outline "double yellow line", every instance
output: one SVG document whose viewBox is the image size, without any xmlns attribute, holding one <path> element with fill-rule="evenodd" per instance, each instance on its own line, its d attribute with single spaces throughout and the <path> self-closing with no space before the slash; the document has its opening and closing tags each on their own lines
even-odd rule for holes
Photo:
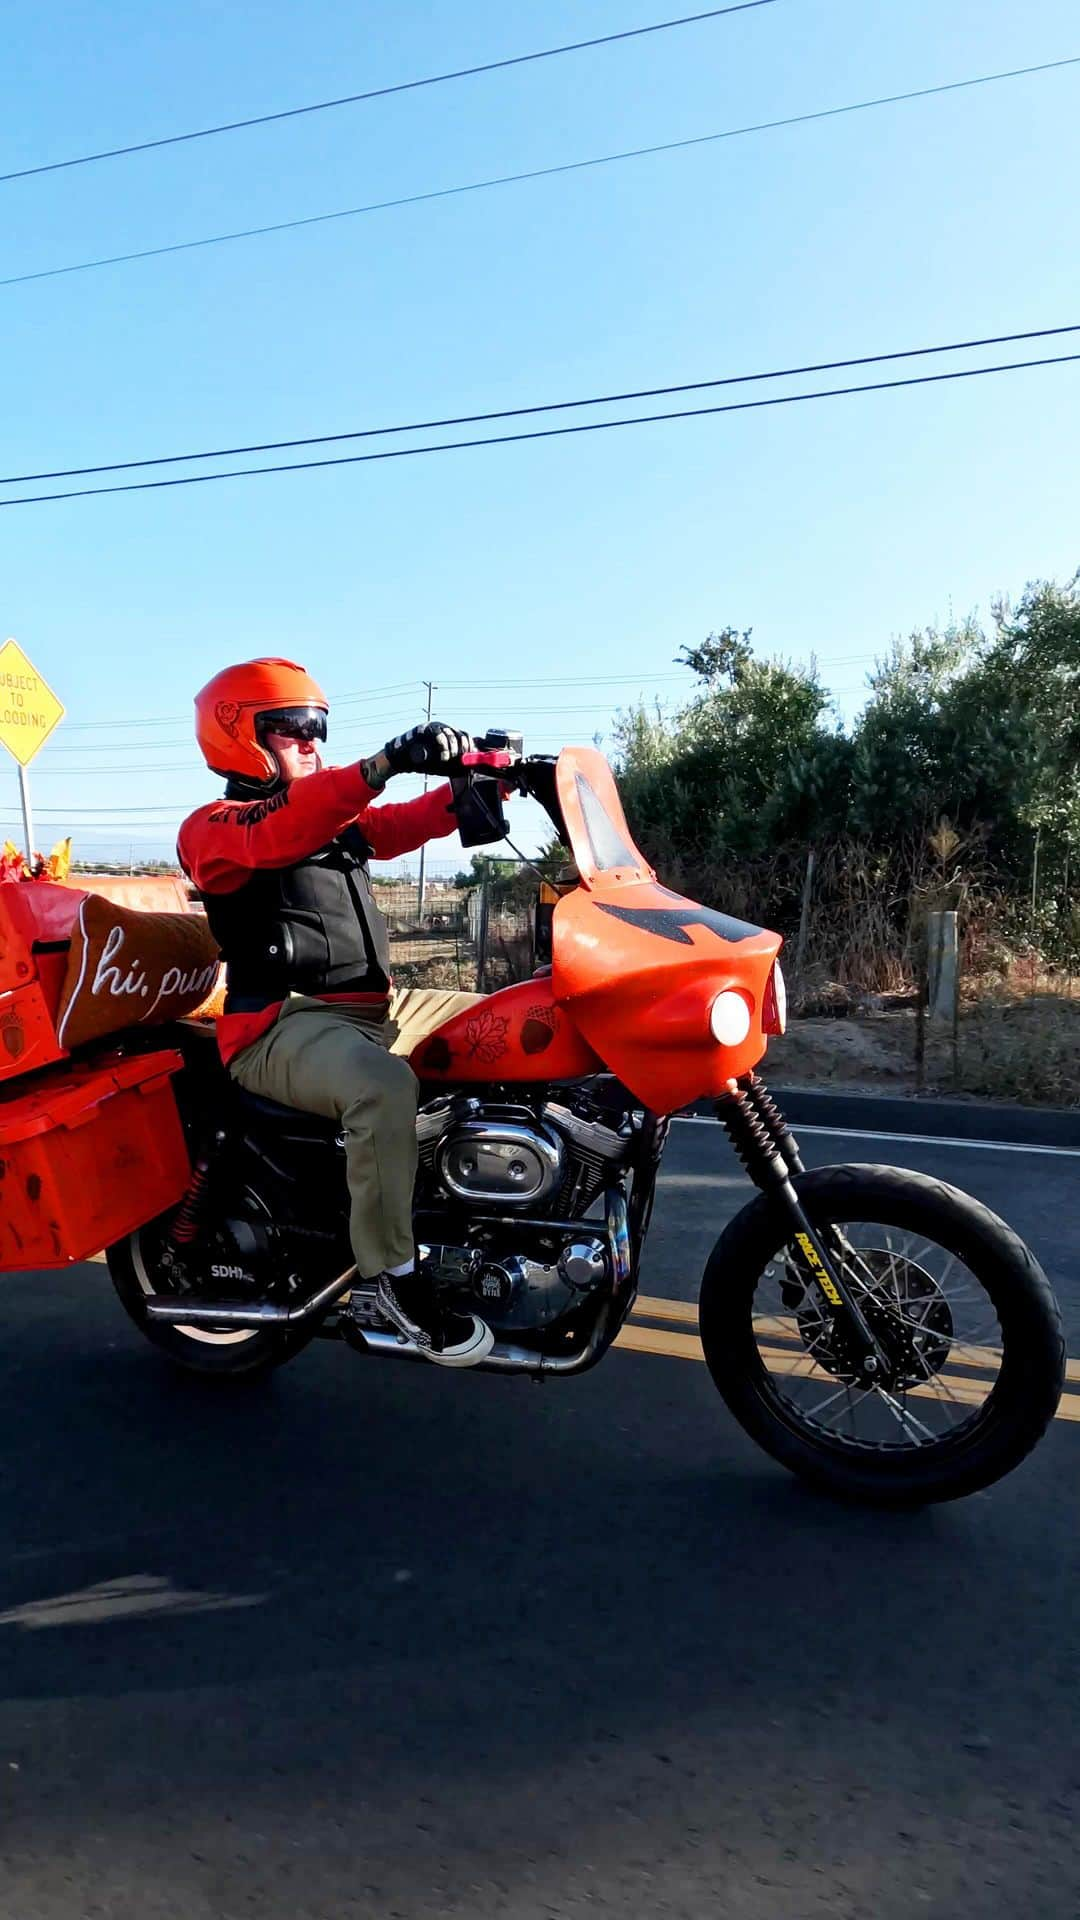
<svg viewBox="0 0 1080 1920">
<path fill-rule="evenodd" d="M 704 1356 L 697 1330 L 697 1309 L 695 1303 L 639 1294 L 630 1323 L 624 1327 L 616 1342 L 623 1350 L 703 1362 Z M 980 1406 L 991 1389 L 1001 1358 L 994 1349 L 956 1344 L 949 1354 L 949 1370 L 939 1375 L 939 1385 L 929 1384 L 909 1389 L 908 1394 L 942 1402 L 942 1387 L 955 1404 Z M 810 1361 L 802 1344 L 794 1316 L 769 1316 L 756 1319 L 761 1354 L 770 1372 L 827 1382 L 834 1377 Z M 1065 1392 L 1057 1410 L 1057 1419 L 1080 1422 L 1080 1393 Z M 1066 1381 L 1080 1382 L 1080 1360 L 1070 1359 L 1066 1365 Z M 673 1325 L 694 1328 L 694 1332 L 671 1331 Z"/>
<path fill-rule="evenodd" d="M 626 1351 L 705 1362 L 697 1329 L 697 1307 L 691 1302 L 639 1294 L 630 1320 L 614 1343 Z M 780 1344 L 760 1346 L 771 1372 L 827 1381 L 834 1377 L 808 1360 L 793 1316 L 757 1317 L 757 1333 Z M 956 1344 L 950 1354 L 950 1368 L 962 1368 L 984 1376 L 994 1376 L 1001 1358 L 993 1349 Z M 992 1379 L 965 1379 L 950 1371 L 939 1376 L 954 1403 L 980 1406 L 993 1384 Z M 1062 1420 L 1080 1422 L 1080 1393 L 1064 1392 L 1055 1416 Z M 908 1389 L 909 1396 L 920 1395 L 941 1402 L 941 1392 L 931 1385 Z M 1071 1359 L 1066 1362 L 1066 1381 L 1080 1383 L 1080 1360 Z M 669 1331 L 671 1325 L 694 1328 L 694 1332 Z M 89 1256 L 94 1261 L 104 1261 L 104 1254 Z"/>
</svg>

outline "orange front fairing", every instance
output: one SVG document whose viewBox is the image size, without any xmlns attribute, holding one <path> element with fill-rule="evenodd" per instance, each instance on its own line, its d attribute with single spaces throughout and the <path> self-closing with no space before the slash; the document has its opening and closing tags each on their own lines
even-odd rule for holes
<svg viewBox="0 0 1080 1920">
<path fill-rule="evenodd" d="M 602 755 L 591 749 L 567 749 L 560 756 L 556 774 L 558 794 L 582 884 L 555 907 L 553 929 L 553 997 L 601 1059 L 647 1107 L 667 1113 L 698 1097 L 722 1092 L 727 1082 L 755 1067 L 767 1049 L 761 1016 L 765 990 L 782 942 L 780 936 L 700 906 L 663 888 L 631 839 L 610 768 Z M 719 994 L 736 992 L 749 1009 L 749 1032 L 737 1045 L 720 1045 L 713 1036 L 709 1018 Z"/>
<path fill-rule="evenodd" d="M 409 1061 L 420 1080 L 434 1083 L 536 1082 L 579 1078 L 599 1071 L 602 1063 L 578 1032 L 570 1015 L 555 1003 L 551 976 L 544 976 L 492 993 L 484 1002 L 455 1016 L 416 1048 Z"/>
</svg>

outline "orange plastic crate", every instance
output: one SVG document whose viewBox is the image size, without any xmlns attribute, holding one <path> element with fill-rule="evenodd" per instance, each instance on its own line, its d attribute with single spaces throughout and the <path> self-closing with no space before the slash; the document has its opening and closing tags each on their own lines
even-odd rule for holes
<svg viewBox="0 0 1080 1920">
<path fill-rule="evenodd" d="M 184 1061 L 173 1049 L 127 1058 L 118 1056 L 47 1073 L 0 1102 L 0 1271 L 57 1268 L 102 1250 L 180 1200 L 190 1177 L 189 1157 L 171 1082 Z"/>
</svg>

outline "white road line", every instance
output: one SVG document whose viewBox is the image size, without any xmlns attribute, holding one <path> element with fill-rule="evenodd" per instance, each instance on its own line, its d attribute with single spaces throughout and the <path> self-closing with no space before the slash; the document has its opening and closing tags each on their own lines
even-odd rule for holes
<svg viewBox="0 0 1080 1920">
<path fill-rule="evenodd" d="M 796 1137 L 805 1134 L 868 1140 L 886 1140 L 915 1145 L 966 1148 L 998 1152 L 1046 1155 L 1080 1159 L 1080 1148 L 928 1135 L 791 1123 L 791 1128 Z M 674 1124 L 719 1125 L 716 1120 L 707 1116 L 683 1116 L 674 1116 Z"/>
</svg>

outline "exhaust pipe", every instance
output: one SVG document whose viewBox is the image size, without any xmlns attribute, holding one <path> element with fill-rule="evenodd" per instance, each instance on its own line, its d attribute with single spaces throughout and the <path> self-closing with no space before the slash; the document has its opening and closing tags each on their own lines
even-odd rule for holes
<svg viewBox="0 0 1080 1920">
<path fill-rule="evenodd" d="M 351 1287 L 356 1276 L 356 1270 L 353 1266 L 305 1302 L 290 1307 L 272 1303 L 241 1305 L 235 1303 L 185 1302 L 170 1296 L 149 1296 L 145 1303 L 146 1317 L 156 1323 L 224 1329 L 248 1329 L 255 1330 L 295 1326 L 304 1322 L 331 1306 Z"/>
<path fill-rule="evenodd" d="M 604 1323 L 594 1331 L 585 1348 L 574 1356 L 553 1356 L 515 1345 L 497 1343 L 488 1355 L 469 1370 L 476 1372 L 489 1371 L 527 1373 L 538 1379 L 556 1375 L 573 1374 L 584 1371 L 593 1365 L 606 1345 Z M 408 1360 L 421 1360 L 431 1366 L 431 1360 L 412 1341 L 395 1332 L 366 1327 L 349 1329 L 347 1337 L 350 1345 L 376 1354 Z"/>
<path fill-rule="evenodd" d="M 620 1190 L 613 1188 L 605 1196 L 605 1221 L 613 1263 L 615 1284 L 611 1299 L 583 1350 L 573 1356 L 547 1355 L 516 1345 L 498 1343 L 475 1371 L 526 1372 L 539 1377 L 583 1372 L 594 1364 L 614 1338 L 626 1316 L 633 1297 L 633 1276 L 626 1203 Z M 239 1306 L 235 1303 L 185 1302 L 169 1296 L 148 1296 L 144 1306 L 148 1318 L 158 1324 L 215 1328 L 219 1330 L 282 1328 L 302 1324 L 331 1307 L 352 1286 L 357 1274 L 354 1266 L 303 1303 L 289 1307 L 270 1302 Z M 426 1358 L 417 1345 L 395 1331 L 356 1326 L 348 1329 L 349 1342 L 371 1351 L 411 1359 Z"/>
</svg>

